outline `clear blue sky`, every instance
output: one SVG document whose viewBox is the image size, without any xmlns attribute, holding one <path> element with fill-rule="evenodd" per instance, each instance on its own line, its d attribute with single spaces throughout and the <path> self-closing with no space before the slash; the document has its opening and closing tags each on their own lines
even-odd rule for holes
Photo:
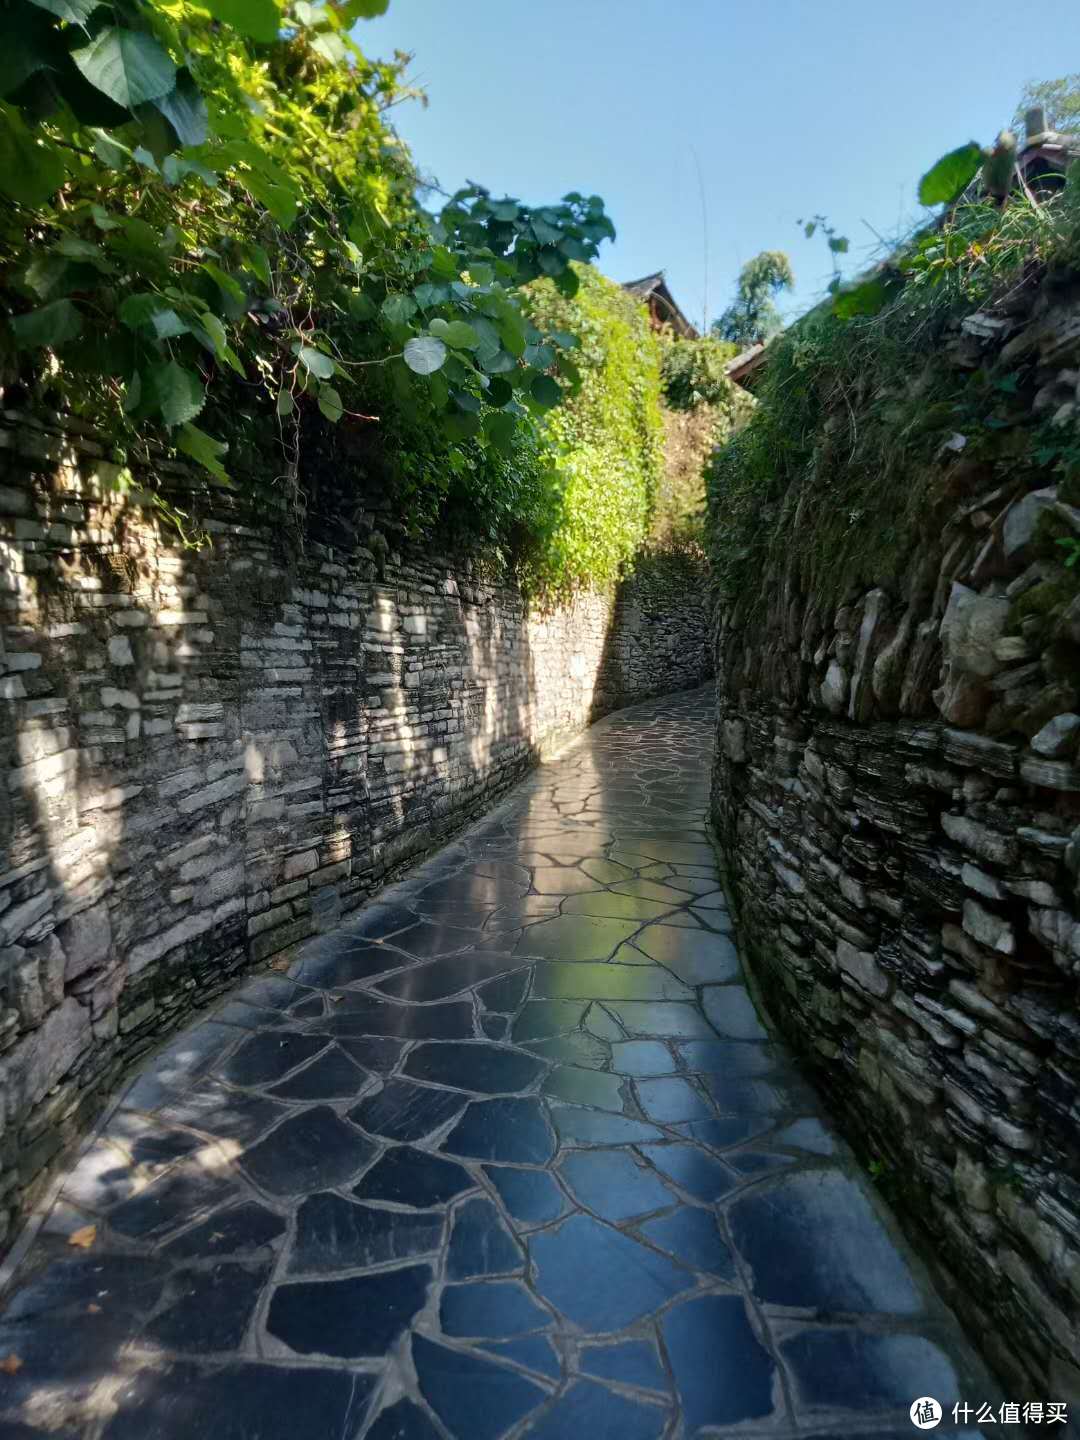
<svg viewBox="0 0 1080 1440">
<path fill-rule="evenodd" d="M 359 25 L 356 39 L 371 55 L 412 52 L 411 78 L 428 93 L 429 106 L 401 105 L 392 114 L 420 169 L 451 191 L 467 178 L 538 204 L 574 189 L 603 195 L 619 237 L 601 250 L 600 267 L 620 282 L 663 268 L 681 308 L 699 324 L 706 296 L 702 212 L 695 156 L 701 167 L 708 221 L 708 307 L 711 319 L 727 302 L 741 263 L 763 249 L 787 249 L 799 283 L 790 309 L 803 309 L 821 294 L 831 273 L 824 242 L 804 239 L 795 222 L 820 211 L 852 242 L 848 269 L 857 269 L 878 245 L 868 225 L 890 238 L 919 212 L 914 197 L 919 176 L 941 153 L 972 138 L 988 142 L 1010 119 L 1024 83 L 1080 70 L 1080 2 L 1045 0 L 1034 8 L 987 0 L 748 0 L 393 0 L 385 17 Z"/>
</svg>

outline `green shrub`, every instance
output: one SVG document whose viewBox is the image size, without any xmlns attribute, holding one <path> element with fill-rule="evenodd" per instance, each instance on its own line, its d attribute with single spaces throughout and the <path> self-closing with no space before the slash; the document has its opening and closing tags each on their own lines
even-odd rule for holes
<svg viewBox="0 0 1080 1440">
<path fill-rule="evenodd" d="M 726 373 L 726 365 L 739 351 L 735 344 L 709 336 L 687 339 L 669 335 L 664 339 L 662 361 L 662 376 L 665 401 L 674 410 L 691 410 L 702 404 L 727 406 L 733 387 Z"/>
<path fill-rule="evenodd" d="M 534 582 L 552 591 L 587 582 L 600 587 L 611 583 L 644 540 L 663 467 L 663 427 L 661 411 L 660 346 L 643 307 L 620 287 L 589 267 L 575 266 L 581 287 L 572 299 L 561 293 L 551 281 L 540 280 L 529 289 L 527 304 L 532 322 L 549 333 L 568 331 L 579 338 L 570 362 L 551 356 L 576 387 L 568 400 L 548 413 L 544 424 L 543 455 L 556 481 L 558 505 L 544 511 L 548 528 L 531 551 L 528 567 Z"/>
</svg>

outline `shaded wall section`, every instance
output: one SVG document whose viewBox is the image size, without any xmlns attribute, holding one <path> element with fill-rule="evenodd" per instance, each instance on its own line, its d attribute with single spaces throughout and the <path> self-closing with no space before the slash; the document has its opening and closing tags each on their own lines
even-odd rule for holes
<svg viewBox="0 0 1080 1440">
<path fill-rule="evenodd" d="M 957 445 L 942 446 L 930 477 L 918 544 L 900 578 L 854 586 L 837 601 L 805 588 L 791 559 L 762 575 L 760 590 L 717 618 L 718 737 L 712 806 L 748 956 L 779 1023 L 814 1068 L 851 1136 L 936 1263 L 952 1302 L 1014 1393 L 1080 1402 L 1080 684 L 1080 573 L 1063 561 L 1060 536 L 1080 533 L 1077 478 L 1014 463 L 972 462 Z M 1065 309 L 1034 296 L 1003 317 L 971 317 L 962 364 L 1002 365 L 1020 367 L 1018 427 L 1052 413 L 1057 425 L 1073 425 L 1080 340 L 1079 287 Z M 815 500 L 809 475 L 800 502 Z"/>
<path fill-rule="evenodd" d="M 209 522 L 214 544 L 197 551 L 183 548 L 146 513 L 108 498 L 114 471 L 94 443 L 10 416 L 0 428 L 0 765 L 0 1120 L 0 1240 L 39 1188 L 55 1155 L 86 1123 L 127 1065 L 252 963 L 268 963 L 314 931 L 331 928 L 393 874 L 496 800 L 526 768 L 607 710 L 662 691 L 698 685 L 709 673 L 701 578 L 665 573 L 654 581 L 648 560 L 615 596 L 590 594 L 548 614 L 530 614 L 520 594 L 423 551 L 392 553 L 380 567 L 365 549 L 312 543 L 288 558 L 274 532 L 233 517 Z"/>
</svg>

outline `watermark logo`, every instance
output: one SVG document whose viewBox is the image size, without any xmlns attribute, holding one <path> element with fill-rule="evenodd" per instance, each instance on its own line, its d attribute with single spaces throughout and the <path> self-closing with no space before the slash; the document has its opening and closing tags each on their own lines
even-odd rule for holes
<svg viewBox="0 0 1080 1440">
<path fill-rule="evenodd" d="M 910 1416 L 912 1424 L 917 1428 L 925 1430 L 935 1428 L 941 1422 L 943 1414 L 941 1405 L 933 1397 L 920 1397 L 914 1401 L 910 1408 Z"/>
</svg>

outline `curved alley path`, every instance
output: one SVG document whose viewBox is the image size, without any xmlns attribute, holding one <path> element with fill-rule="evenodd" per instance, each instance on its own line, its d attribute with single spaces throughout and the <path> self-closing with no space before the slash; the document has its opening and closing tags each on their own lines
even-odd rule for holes
<svg viewBox="0 0 1080 1440">
<path fill-rule="evenodd" d="M 8 1440 L 324 1440 L 528 1437 L 645 1440 L 748 1425 L 753 1435 L 911 1436 L 910 1402 L 928 1394 L 945 1404 L 991 1400 L 983 1374 L 789 1060 L 763 1027 L 745 988 L 704 820 L 713 720 L 708 691 L 624 710 L 518 788 L 509 801 L 335 933 L 309 943 L 289 973 L 255 978 L 148 1064 L 77 1162 L 23 1261 L 0 1318 L 0 1433 Z"/>
</svg>

